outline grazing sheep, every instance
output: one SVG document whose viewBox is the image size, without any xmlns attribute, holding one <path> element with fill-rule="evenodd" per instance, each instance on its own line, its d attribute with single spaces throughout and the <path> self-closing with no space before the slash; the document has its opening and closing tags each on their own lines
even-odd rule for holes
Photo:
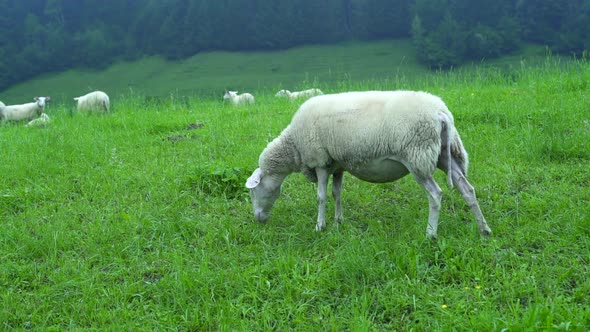
<svg viewBox="0 0 590 332">
<path fill-rule="evenodd" d="M 249 93 L 245 93 L 238 95 L 238 91 L 227 91 L 224 95 L 223 99 L 226 100 L 230 100 L 233 105 L 238 105 L 253 104 L 255 101 L 254 96 Z"/>
<path fill-rule="evenodd" d="M 371 91 L 367 92 L 352 92 L 314 97 L 303 103 L 288 126 L 264 149 L 259 158 L 259 166 L 246 182 L 246 187 L 250 189 L 255 218 L 263 222 L 269 217 L 271 208 L 280 194 L 281 184 L 289 173 L 301 172 L 311 181 L 318 182 L 318 191 L 319 204 L 316 230 L 322 230 L 325 226 L 326 193 L 329 176 L 333 175 L 332 191 L 336 207 L 335 220 L 342 221 L 341 192 L 344 170 L 362 180 L 375 183 L 393 182 L 410 173 L 428 194 L 430 210 L 426 235 L 436 239 L 442 192 L 432 176 L 437 167 L 447 172 L 449 185 L 456 185 L 475 216 L 481 235 L 492 234 L 478 204 L 473 188 L 467 180 L 468 157 L 454 124 L 453 116 L 440 98 L 424 92 L 406 91 Z"/>
<path fill-rule="evenodd" d="M 77 103 L 77 110 L 83 112 L 81 111 L 86 111 L 91 112 L 97 110 L 101 111 L 108 112 L 110 107 L 110 102 L 109 98 L 107 94 L 101 91 L 95 91 L 79 97 L 73 98 Z"/>
<path fill-rule="evenodd" d="M 323 95 L 323 93 L 320 89 L 314 88 L 306 90 L 292 92 L 288 90 L 282 90 L 278 91 L 275 97 L 286 97 L 290 100 L 292 101 L 297 99 L 301 99 L 305 98 L 306 99 L 314 96 Z"/>
<path fill-rule="evenodd" d="M 26 121 L 30 120 L 43 113 L 46 103 L 52 99 L 48 96 L 46 97 L 34 97 L 34 102 L 30 103 L 23 104 L 17 105 L 10 105 L 0 108 L 0 117 L 4 122 L 9 121 Z"/>
<path fill-rule="evenodd" d="M 43 113 L 37 118 L 32 120 L 26 124 L 26 127 L 32 127 L 43 128 L 47 126 L 49 124 L 50 120 L 49 116 L 45 113 Z"/>
</svg>

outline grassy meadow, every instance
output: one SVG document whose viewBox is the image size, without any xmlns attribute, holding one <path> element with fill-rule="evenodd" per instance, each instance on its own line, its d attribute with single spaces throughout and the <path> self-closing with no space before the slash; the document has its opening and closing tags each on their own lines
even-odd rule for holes
<svg viewBox="0 0 590 332">
<path fill-rule="evenodd" d="M 69 103 L 54 102 L 46 108 L 53 121 L 46 129 L 26 128 L 21 124 L 0 125 L 0 329 L 27 330 L 335 331 L 585 331 L 590 329 L 590 86 L 590 64 L 583 60 L 564 63 L 550 59 L 537 66 L 520 65 L 508 73 L 490 68 L 426 75 L 421 78 L 394 77 L 345 78 L 317 83 L 326 90 L 419 89 L 439 95 L 448 103 L 471 159 L 469 177 L 493 233 L 489 239 L 480 238 L 471 213 L 457 191 L 448 188 L 442 171 L 436 177 L 444 192 L 438 242 L 425 239 L 428 210 L 427 196 L 410 176 L 392 184 L 368 184 L 345 174 L 343 197 L 344 222 L 338 226 L 329 217 L 326 231 L 314 232 L 317 209 L 315 186 L 298 173 L 287 178 L 268 224 L 255 223 L 244 182 L 257 165 L 258 154 L 288 123 L 298 104 L 273 98 L 281 82 L 259 89 L 256 105 L 238 108 L 223 104 L 220 99 L 172 93 L 156 99 L 134 90 L 126 90 L 114 101 L 111 115 L 76 114 Z"/>
<path fill-rule="evenodd" d="M 197 95 L 212 98 L 221 98 L 225 89 L 254 92 L 266 92 L 270 88 L 275 89 L 286 88 L 291 90 L 321 83 L 325 87 L 332 86 L 346 80 L 364 80 L 389 78 L 401 73 L 408 77 L 428 75 L 429 71 L 415 61 L 411 40 L 386 40 L 373 42 L 353 42 L 327 46 L 323 45 L 302 46 L 282 51 L 264 52 L 245 52 L 237 53 L 217 51 L 201 53 L 181 61 L 168 61 L 159 57 L 149 57 L 135 62 L 119 62 L 101 71 L 92 71 L 81 69 L 75 69 L 59 73 L 51 73 L 25 83 L 13 86 L 0 94 L 0 99 L 7 104 L 18 103 L 22 100 L 30 101 L 32 92 L 49 95 L 56 100 L 70 102 L 71 98 L 96 89 L 103 90 L 111 96 L 125 95 L 129 93 L 136 93 L 149 96 L 163 97 L 171 95 Z M 538 54 L 543 51 L 537 48 L 533 53 Z"/>
<path fill-rule="evenodd" d="M 220 99 L 226 89 L 259 94 L 275 92 L 282 88 L 294 90 L 315 86 L 328 91 L 338 91 L 354 82 L 389 81 L 388 86 L 402 87 L 411 82 L 420 82 L 426 77 L 437 76 L 416 61 L 411 41 L 403 39 L 368 42 L 351 42 L 342 44 L 302 46 L 282 51 L 266 52 L 204 52 L 180 61 L 170 61 L 157 57 L 149 57 L 133 62 L 119 62 L 101 71 L 74 69 L 59 73 L 50 73 L 14 86 L 0 92 L 0 100 L 7 104 L 18 104 L 30 101 L 35 96 L 48 95 L 58 103 L 73 103 L 72 98 L 94 90 L 103 90 L 115 99 L 132 93 L 150 97 L 187 96 L 197 95 L 211 99 Z M 536 45 L 526 45 L 518 54 L 465 66 L 460 69 L 470 71 L 474 67 L 489 66 L 511 70 L 524 64 L 533 65 L 545 60 L 547 52 L 543 47 Z"/>
</svg>

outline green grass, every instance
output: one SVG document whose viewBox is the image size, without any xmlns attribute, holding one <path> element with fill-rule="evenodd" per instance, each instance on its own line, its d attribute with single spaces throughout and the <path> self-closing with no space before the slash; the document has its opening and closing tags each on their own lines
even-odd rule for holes
<svg viewBox="0 0 590 332">
<path fill-rule="evenodd" d="M 49 95 L 58 103 L 72 103 L 72 98 L 96 89 L 105 91 L 115 100 L 132 93 L 153 97 L 196 95 L 206 98 L 221 98 L 225 89 L 231 89 L 252 92 L 256 94 L 276 92 L 280 88 L 295 90 L 314 86 L 327 90 L 339 90 L 341 82 L 388 81 L 389 86 L 399 88 L 434 74 L 415 61 L 415 54 L 410 40 L 386 40 L 370 42 L 352 42 L 335 45 L 305 46 L 274 52 L 244 52 L 240 53 L 218 52 L 201 53 L 185 60 L 172 62 L 156 57 L 148 57 L 138 61 L 117 63 L 103 71 L 93 71 L 81 69 L 46 75 L 14 86 L 0 93 L 0 100 L 7 104 L 16 104 L 28 101 L 37 95 Z M 523 64 L 535 64 L 546 59 L 546 49 L 537 45 L 525 45 L 519 53 L 499 59 L 482 61 L 473 65 L 464 66 L 467 70 L 488 65 L 509 70 L 518 69 Z"/>
<path fill-rule="evenodd" d="M 50 95 L 61 102 L 95 89 L 105 90 L 111 97 L 126 95 L 132 91 L 143 95 L 163 97 L 171 94 L 184 95 L 197 95 L 221 98 L 225 89 L 230 89 L 260 93 L 268 90 L 282 87 L 293 90 L 311 85 L 327 87 L 344 80 L 364 80 L 391 77 L 401 73 L 408 77 L 426 75 L 429 71 L 416 62 L 410 40 L 387 40 L 375 42 L 353 42 L 328 46 L 310 46 L 298 47 L 283 51 L 269 52 L 244 52 L 240 53 L 220 52 L 209 52 L 198 54 L 185 60 L 172 62 L 156 57 L 145 58 L 139 61 L 118 63 L 103 71 L 71 70 L 61 73 L 47 75 L 10 88 L 0 94 L 0 100 L 12 104 L 24 99 L 29 100 L 31 94 Z"/>
<path fill-rule="evenodd" d="M 470 180 L 478 192 L 479 202 L 494 234 L 487 240 L 480 238 L 470 213 L 457 191 L 448 189 L 441 171 L 436 176 L 444 191 L 438 242 L 425 240 L 428 199 L 410 176 L 392 184 L 372 185 L 346 175 L 343 194 L 344 222 L 338 227 L 329 219 L 325 232 L 313 232 L 317 210 L 315 187 L 298 174 L 288 177 L 268 225 L 255 223 L 244 184 L 265 145 L 286 126 L 298 105 L 273 98 L 274 89 L 260 90 L 256 105 L 236 109 L 217 100 L 173 95 L 153 100 L 135 90 L 119 97 L 111 115 L 100 116 L 73 115 L 69 104 L 53 103 L 47 110 L 53 121 L 47 129 L 24 128 L 21 123 L 0 126 L 0 328 L 7 330 L 152 330 L 229 331 L 289 330 L 378 331 L 384 330 L 463 331 L 587 331 L 590 327 L 590 200 L 588 162 L 590 158 L 590 64 L 581 60 L 560 65 L 551 59 L 537 67 L 520 66 L 508 74 L 492 68 L 439 73 L 418 80 L 401 77 L 343 78 L 325 86 L 332 91 L 402 88 L 426 90 L 441 96 L 448 103 L 471 158 Z"/>
</svg>

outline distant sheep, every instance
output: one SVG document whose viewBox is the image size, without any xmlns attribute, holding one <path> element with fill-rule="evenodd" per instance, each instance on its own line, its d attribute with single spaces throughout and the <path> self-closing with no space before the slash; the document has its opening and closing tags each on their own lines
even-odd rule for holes
<svg viewBox="0 0 590 332">
<path fill-rule="evenodd" d="M 238 91 L 227 91 L 224 95 L 223 99 L 225 100 L 229 100 L 233 105 L 239 105 L 254 104 L 255 100 L 254 96 L 249 93 L 245 93 L 238 95 Z"/>
<path fill-rule="evenodd" d="M 325 226 L 326 193 L 329 176 L 333 176 L 332 190 L 336 209 L 335 218 L 338 222 L 342 219 L 341 194 L 343 175 L 345 170 L 361 180 L 376 183 L 393 182 L 411 173 L 420 186 L 427 192 L 430 209 L 426 234 L 430 238 L 436 238 L 441 204 L 442 191 L 432 176 L 437 167 L 447 173 L 450 186 L 456 185 L 475 216 L 481 235 L 490 235 L 491 231 L 479 207 L 474 190 L 466 178 L 468 163 L 468 157 L 454 124 L 453 116 L 440 98 L 424 92 L 406 91 L 368 91 L 318 96 L 306 101 L 299 109 L 286 129 L 266 147 L 259 157 L 259 166 L 246 182 L 246 187 L 250 188 L 255 217 L 260 221 L 266 221 L 274 204 L 280 193 L 281 185 L 286 177 L 293 172 L 302 172 L 310 181 L 319 183 L 317 190 L 319 202 L 316 230 L 322 230 Z"/>
<path fill-rule="evenodd" d="M 34 102 L 30 103 L 23 104 L 17 105 L 11 105 L 0 107 L 0 119 L 5 122 L 8 121 L 28 121 L 38 116 L 43 113 L 46 103 L 52 99 L 48 96 L 46 97 L 34 97 Z"/>
<path fill-rule="evenodd" d="M 95 91 L 79 97 L 73 98 L 77 103 L 77 110 L 81 112 L 92 112 L 97 110 L 99 111 L 108 112 L 110 108 L 110 102 L 109 98 L 107 94 L 101 91 Z"/>
<path fill-rule="evenodd" d="M 41 128 L 45 127 L 50 123 L 50 119 L 48 115 L 46 113 L 42 113 L 38 118 L 32 120 L 26 124 L 26 127 L 34 127 Z"/>
<path fill-rule="evenodd" d="M 278 91 L 275 97 L 286 97 L 290 100 L 292 101 L 298 99 L 305 99 L 310 98 L 314 96 L 323 95 L 323 93 L 320 89 L 314 88 L 306 90 L 292 92 L 288 90 L 282 90 Z"/>
</svg>

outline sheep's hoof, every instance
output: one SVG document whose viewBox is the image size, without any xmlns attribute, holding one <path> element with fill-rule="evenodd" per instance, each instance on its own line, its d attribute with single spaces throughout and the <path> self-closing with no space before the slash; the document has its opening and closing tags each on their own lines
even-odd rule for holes
<svg viewBox="0 0 590 332">
<path fill-rule="evenodd" d="M 320 232 L 321 231 L 325 228 L 325 224 L 316 224 L 315 229 L 316 232 Z"/>
<path fill-rule="evenodd" d="M 487 237 L 491 236 L 492 232 L 492 230 L 488 227 L 483 228 L 485 229 L 480 229 L 480 233 L 482 236 L 487 238 Z"/>
<path fill-rule="evenodd" d="M 438 238 L 437 232 L 430 230 L 432 229 L 427 229 L 426 234 L 427 239 L 432 240 L 437 240 Z"/>
</svg>

